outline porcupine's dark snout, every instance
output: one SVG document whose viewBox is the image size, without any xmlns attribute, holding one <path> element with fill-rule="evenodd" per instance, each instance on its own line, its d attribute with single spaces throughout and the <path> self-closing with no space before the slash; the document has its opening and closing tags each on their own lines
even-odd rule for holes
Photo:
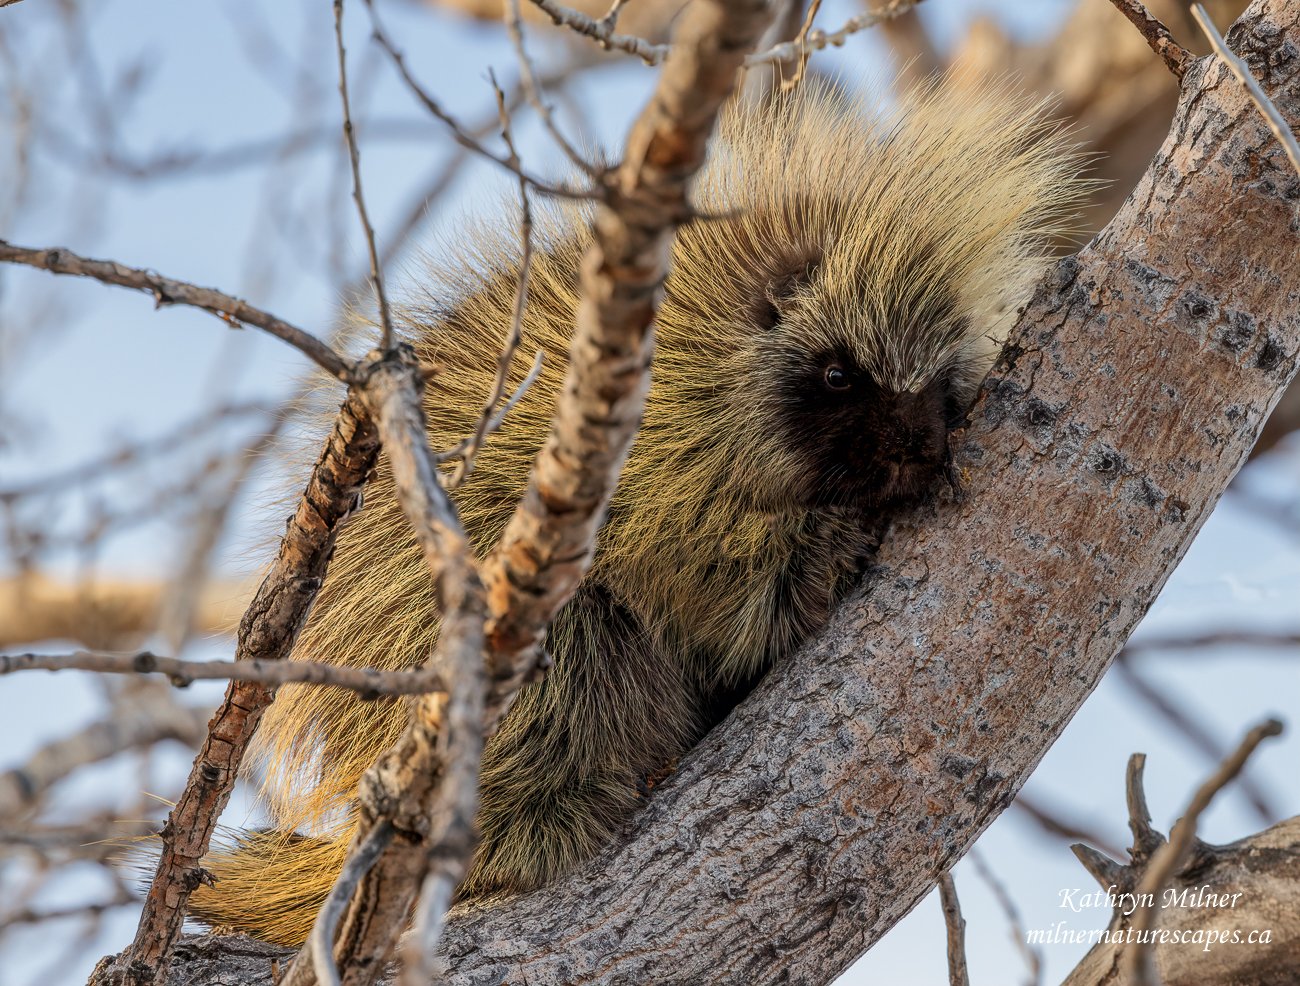
<svg viewBox="0 0 1300 986">
<path fill-rule="evenodd" d="M 950 453 L 943 395 L 932 385 L 918 391 L 900 393 L 885 398 L 879 420 L 877 456 L 885 466 L 881 484 L 881 499 L 887 501 L 905 501 L 913 499 L 933 490 L 936 480 L 944 474 Z"/>
<path fill-rule="evenodd" d="M 880 453 L 889 461 L 900 466 L 927 466 L 936 467 L 942 464 L 947 450 L 947 428 L 945 420 L 943 398 L 931 386 L 916 392 L 905 392 L 892 397 L 892 408 L 887 414 L 887 425 L 883 431 Z"/>
<path fill-rule="evenodd" d="M 799 419 L 800 433 L 813 465 L 808 499 L 812 505 L 870 508 L 914 502 L 934 493 L 947 474 L 949 461 L 948 428 L 944 391 L 934 384 L 914 392 L 893 393 L 866 381 L 854 392 Z"/>
</svg>

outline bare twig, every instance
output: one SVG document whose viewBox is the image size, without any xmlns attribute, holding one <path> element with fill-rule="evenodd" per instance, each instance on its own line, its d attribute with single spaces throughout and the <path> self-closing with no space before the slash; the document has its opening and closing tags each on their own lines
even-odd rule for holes
<svg viewBox="0 0 1300 986">
<path fill-rule="evenodd" d="M 1127 644 L 1120 656 L 1128 660 L 1146 653 L 1169 652 L 1194 652 L 1229 646 L 1288 649 L 1300 647 L 1300 633 L 1272 633 L 1249 630 L 1227 630 L 1182 637 L 1169 637 L 1140 640 Z"/>
<path fill-rule="evenodd" d="M 1108 840 L 1098 834 L 1094 828 L 1090 828 L 1064 817 L 1061 811 L 1054 806 L 1045 805 L 1035 797 L 1027 797 L 1022 790 L 1013 803 L 1012 808 L 1022 813 L 1048 834 L 1071 841 L 1086 841 L 1116 856 L 1120 850 Z"/>
<path fill-rule="evenodd" d="M 521 73 L 521 87 L 529 104 L 533 108 L 547 131 L 566 156 L 578 169 L 589 177 L 599 177 L 599 169 L 592 165 L 571 143 L 563 133 L 554 119 L 552 109 L 546 102 L 525 44 L 520 6 L 520 0 L 506 0 L 502 10 L 508 35 L 515 50 Z M 506 138 L 509 152 L 509 159 L 522 173 L 522 167 L 515 149 L 507 134 L 502 132 Z M 508 130 L 504 106 L 504 96 L 493 78 L 493 84 L 503 116 L 503 132 Z"/>
<path fill-rule="evenodd" d="M 525 377 L 487 423 L 484 437 L 490 436 L 501 427 L 509 413 L 518 403 L 536 381 L 540 375 L 544 365 L 544 353 L 539 349 L 534 357 L 533 363 Z M 437 459 L 440 463 L 453 460 L 469 453 L 474 436 L 467 436 L 454 446 L 438 454 Z M 461 481 L 454 475 L 446 480 L 446 488 L 455 490 Z"/>
<path fill-rule="evenodd" d="M 1196 830 L 1200 815 L 1205 811 L 1219 791 L 1237 776 L 1253 752 L 1264 739 L 1280 735 L 1283 729 L 1281 722 L 1270 718 L 1250 730 L 1239 746 L 1197 790 L 1183 815 L 1172 828 L 1168 841 L 1155 850 L 1135 892 L 1136 901 L 1140 904 L 1132 915 L 1130 943 L 1124 950 L 1122 960 L 1124 972 L 1135 986 L 1154 986 L 1157 982 L 1150 932 L 1159 911 L 1157 901 L 1179 868 L 1190 857 L 1196 838 Z"/>
<path fill-rule="evenodd" d="M 353 366 L 325 343 L 305 331 L 243 301 L 215 290 L 165 277 L 153 271 L 128 267 L 119 263 L 82 257 L 63 248 L 24 248 L 0 239 L 0 261 L 26 265 L 58 274 L 88 277 L 102 282 L 145 292 L 154 296 L 158 308 L 167 305 L 185 305 L 205 310 L 237 329 L 245 324 L 260 328 L 295 347 L 335 377 L 346 382 L 353 379 Z"/>
<path fill-rule="evenodd" d="M 1245 62 L 1231 51 L 1201 4 L 1195 2 L 1192 6 L 1193 15 L 1217 55 L 1246 89 L 1251 99 L 1282 146 L 1293 168 L 1300 174 L 1300 146 L 1294 134 L 1274 104 L 1264 92 Z"/>
<path fill-rule="evenodd" d="M 548 15 L 556 26 L 563 26 L 595 41 L 602 49 L 622 51 L 640 58 L 647 66 L 659 65 L 666 57 L 672 46 L 651 43 L 640 37 L 614 34 L 614 28 L 617 21 L 616 8 L 604 17 L 597 20 L 579 11 L 550 0 L 531 0 L 539 9 Z"/>
<path fill-rule="evenodd" d="M 1213 762 L 1221 761 L 1227 752 L 1197 716 L 1174 701 L 1145 677 L 1128 656 L 1128 651 L 1122 651 L 1114 666 L 1114 673 L 1144 702 L 1160 717 L 1183 736 L 1198 750 Z M 1280 817 L 1266 793 L 1249 775 L 1240 778 L 1238 787 L 1261 821 L 1269 825 Z"/>
<path fill-rule="evenodd" d="M 810 53 L 807 46 L 807 40 L 809 32 L 820 9 L 822 0 L 812 0 L 809 4 L 799 32 L 794 41 L 800 52 L 795 70 L 790 77 L 782 82 L 781 91 L 789 91 L 796 87 L 803 78 Z"/>
<path fill-rule="evenodd" d="M 478 804 L 478 768 L 482 750 L 485 682 L 482 652 L 485 603 L 471 548 L 450 500 L 438 481 L 435 458 L 429 448 L 421 398 L 424 378 L 411 347 L 399 344 L 377 366 L 364 395 L 380 429 L 400 504 L 413 528 L 432 577 L 442 620 L 431 664 L 447 681 L 450 691 L 421 697 L 415 704 L 406 732 L 363 777 L 359 789 L 359 826 L 348 856 L 353 858 L 382 826 L 391 826 L 397 835 L 369 868 L 350 904 L 333 958 L 345 982 L 354 982 L 362 970 L 379 968 L 393 949 L 432 862 L 439 859 L 459 881 L 475 842 L 474 820 Z M 300 953 L 286 974 L 283 986 L 299 986 L 316 981 L 316 966 L 310 949 Z M 407 965 L 423 962 L 423 945 L 413 940 Z"/>
<path fill-rule="evenodd" d="M 1126 770 L 1126 802 L 1133 842 L 1130 855 L 1134 860 L 1146 861 L 1165 841 L 1164 837 L 1152 825 L 1151 813 L 1147 804 L 1143 779 L 1146 757 L 1144 753 L 1136 753 L 1130 756 Z"/>
<path fill-rule="evenodd" d="M 779 44 L 765 51 L 749 55 L 742 64 L 745 68 L 774 63 L 795 61 L 806 56 L 807 52 L 842 46 L 849 36 L 900 15 L 922 0 L 891 0 L 880 9 L 852 17 L 837 30 L 830 32 L 820 30 L 810 31 L 800 42 L 792 41 Z M 566 27 L 597 42 L 602 48 L 619 50 L 637 57 L 650 66 L 658 65 L 667 58 L 673 46 L 668 44 L 653 44 L 640 37 L 612 33 L 613 22 L 604 18 L 598 21 L 585 14 L 551 0 L 531 0 L 535 5 L 550 17 L 554 25 Z"/>
<path fill-rule="evenodd" d="M 279 554 L 240 624 L 236 659 L 273 661 L 287 657 L 323 579 L 340 523 L 356 508 L 361 488 L 375 463 L 379 448 L 378 433 L 358 393 L 350 393 L 339 413 L 280 546 Z M 229 799 L 243 755 L 263 712 L 275 697 L 273 688 L 259 683 L 233 682 L 211 723 L 208 737 L 197 757 L 185 789 L 164 826 L 162 851 L 133 943 L 120 959 L 115 974 L 129 986 L 147 986 L 165 974 L 192 889 L 199 883 L 201 857 L 207 852 L 217 819 Z M 356 370 L 365 381 L 376 372 L 373 361 Z"/>
<path fill-rule="evenodd" d="M 308 943 L 317 979 L 326 986 L 339 986 L 340 978 L 332 956 L 332 946 L 339 922 L 343 917 L 350 901 L 361 881 L 375 864 L 391 842 L 395 833 L 391 822 L 384 821 L 377 825 L 350 855 L 319 913 L 309 937 Z"/>
<path fill-rule="evenodd" d="M 514 357 L 522 340 L 523 318 L 527 303 L 533 244 L 533 218 L 527 183 L 521 176 L 519 182 L 521 212 L 520 225 L 521 257 L 510 326 L 504 346 L 498 356 L 496 372 L 491 390 L 479 416 L 473 433 L 457 448 L 461 459 L 447 486 L 452 489 L 459 487 L 472 471 L 477 453 L 486 437 L 493 428 L 494 414 L 504 394 Z M 518 166 L 520 161 L 512 135 L 504 94 L 493 78 L 503 139 L 507 146 L 511 162 Z M 517 392 L 511 403 L 526 390 L 530 382 L 526 379 Z M 541 354 L 539 350 L 533 370 L 540 373 Z M 451 457 L 443 454 L 442 460 Z"/>
<path fill-rule="evenodd" d="M 942 912 L 944 916 L 947 935 L 947 956 L 950 986 L 970 986 L 965 950 L 965 931 L 966 923 L 961 913 L 954 882 L 950 872 L 944 872 L 938 879 Z"/>
<path fill-rule="evenodd" d="M 36 807 L 41 797 L 51 786 L 83 765 L 101 761 L 126 750 L 142 748 L 169 739 L 195 745 L 203 737 L 208 716 L 207 711 L 188 708 L 173 702 L 136 701 L 114 710 L 114 714 L 79 731 L 42 747 L 20 767 L 0 774 L 0 818 L 9 818 Z"/>
<path fill-rule="evenodd" d="M 902 14 L 919 4 L 922 0 L 891 0 L 876 10 L 850 18 L 835 31 L 810 30 L 801 42 L 790 41 L 774 46 L 766 51 L 752 55 L 745 60 L 745 68 L 751 68 L 758 65 L 792 61 L 804 56 L 806 51 L 819 51 L 829 47 L 840 47 L 852 35 L 875 26 Z"/>
<path fill-rule="evenodd" d="M 370 277 L 376 296 L 382 331 L 381 347 L 386 350 L 394 344 L 394 332 L 390 309 L 386 295 L 373 226 L 370 221 L 365 203 L 361 175 L 358 145 L 352 121 L 347 77 L 346 54 L 343 37 L 343 0 L 333 0 L 334 24 L 338 65 L 338 89 L 341 101 L 343 118 L 342 125 L 349 155 L 353 183 L 352 194 L 365 237 L 370 263 Z"/>
<path fill-rule="evenodd" d="M 1006 887 L 993 871 L 977 847 L 973 847 L 968 856 L 977 873 L 993 894 L 1007 921 L 1012 942 L 1025 960 L 1031 986 L 1038 986 L 1042 977 L 1042 957 L 1038 950 L 1029 945 L 1024 923 L 1019 912 Z"/>
<path fill-rule="evenodd" d="M 1161 58 L 1174 76 L 1181 80 L 1193 57 L 1191 53 L 1177 43 L 1166 26 L 1149 12 L 1140 0 L 1111 0 L 1112 4 L 1137 28 L 1153 51 Z"/>
<path fill-rule="evenodd" d="M 82 135 L 65 130 L 56 121 L 48 120 L 37 136 L 44 147 L 70 166 L 82 170 L 93 169 L 128 182 L 148 182 L 213 176 L 267 165 L 269 161 L 281 164 L 293 158 L 335 145 L 339 133 L 337 125 L 307 126 L 274 135 L 232 142 L 226 145 L 188 149 L 167 148 L 155 152 L 131 154 L 122 149 L 91 147 L 82 142 Z M 436 129 L 434 124 L 422 115 L 408 118 L 388 117 L 366 119 L 362 128 L 369 141 L 402 141 L 427 142 Z"/>
<path fill-rule="evenodd" d="M 609 10 L 597 23 L 600 28 L 605 31 L 611 33 L 617 25 L 617 21 L 622 9 L 629 0 L 612 0 Z"/>
<path fill-rule="evenodd" d="M 461 126 L 414 77 L 407 66 L 403 55 L 397 48 L 384 29 L 372 0 L 366 0 L 371 19 L 373 37 L 388 55 L 406 86 L 430 114 L 447 126 L 456 142 L 469 151 L 496 163 L 526 181 L 530 187 L 544 194 L 562 198 L 585 199 L 592 197 L 593 193 L 543 181 L 528 174 L 511 162 L 510 157 L 495 153 L 484 146 Z"/>
<path fill-rule="evenodd" d="M 214 408 L 163 435 L 119 448 L 74 466 L 33 479 L 0 488 L 0 500 L 11 500 L 34 495 L 63 493 L 79 485 L 99 479 L 109 472 L 139 464 L 153 456 L 161 456 L 181 448 L 193 448 L 195 442 L 207 432 L 217 429 L 232 420 L 265 412 L 264 402 L 231 403 Z"/>
<path fill-rule="evenodd" d="M 156 655 L 147 651 L 138 653 L 117 653 L 98 651 L 78 651 L 70 654 L 41 654 L 31 653 L 0 655 L 0 675 L 29 670 L 59 671 L 73 669 L 112 674 L 163 674 L 175 687 L 186 687 L 198 680 L 228 680 L 276 686 L 291 683 L 338 687 L 358 692 L 363 697 L 416 695 L 445 689 L 445 683 L 427 668 L 408 671 L 386 671 L 310 661 L 189 661 Z"/>
<path fill-rule="evenodd" d="M 31 924 L 65 920 L 71 917 L 98 915 L 114 909 L 136 903 L 136 899 L 127 892 L 122 890 L 109 900 L 41 911 L 26 908 L 15 912 L 0 914 L 0 928 L 8 929 L 16 925 Z"/>
<path fill-rule="evenodd" d="M 580 297 L 568 368 L 551 431 L 536 461 L 527 490 L 484 568 L 491 616 L 488 626 L 495 715 L 501 713 L 520 683 L 533 673 L 540 642 L 550 621 L 570 597 L 588 567 L 597 530 L 640 419 L 649 379 L 654 317 L 676 227 L 690 218 L 686 184 L 702 164 L 717 112 L 733 88 L 745 51 L 759 39 L 771 13 L 761 0 L 696 3 L 687 9 L 656 91 L 629 133 L 624 161 L 607 179 L 608 201 L 599 206 L 593 228 L 594 240 L 581 265 Z M 592 418 L 608 424 L 592 428 Z"/>
</svg>

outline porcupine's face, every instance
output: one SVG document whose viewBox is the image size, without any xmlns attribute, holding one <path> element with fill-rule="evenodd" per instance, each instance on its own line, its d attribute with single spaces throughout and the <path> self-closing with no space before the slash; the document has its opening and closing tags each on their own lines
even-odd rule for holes
<svg viewBox="0 0 1300 986">
<path fill-rule="evenodd" d="M 781 369 L 765 381 L 782 438 L 799 463 L 791 492 L 800 506 L 872 509 L 904 506 L 930 497 L 950 479 L 950 434 L 965 423 L 966 412 L 992 349 L 961 313 L 952 294 L 926 277 L 924 258 L 918 258 L 918 280 L 884 285 L 873 283 L 871 269 L 846 270 L 843 262 L 829 266 L 816 248 L 800 248 L 775 257 L 765 272 L 753 311 L 762 360 Z"/>
</svg>

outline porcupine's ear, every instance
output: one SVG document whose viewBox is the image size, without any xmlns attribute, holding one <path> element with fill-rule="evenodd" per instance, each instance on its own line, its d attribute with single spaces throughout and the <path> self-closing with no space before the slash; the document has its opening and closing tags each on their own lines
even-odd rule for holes
<svg viewBox="0 0 1300 986">
<path fill-rule="evenodd" d="M 785 307 L 795 295 L 815 277 L 821 261 L 821 251 L 809 245 L 792 244 L 761 266 L 751 307 L 751 314 L 754 324 L 764 330 L 774 329 L 779 323 Z"/>
</svg>

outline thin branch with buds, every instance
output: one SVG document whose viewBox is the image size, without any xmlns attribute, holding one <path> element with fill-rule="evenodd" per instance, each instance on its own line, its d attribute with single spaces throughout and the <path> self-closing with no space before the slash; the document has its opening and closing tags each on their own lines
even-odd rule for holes
<svg viewBox="0 0 1300 986">
<path fill-rule="evenodd" d="M 829 32 L 818 30 L 810 31 L 799 41 L 786 42 L 747 56 L 742 67 L 749 68 L 761 65 L 796 61 L 807 56 L 809 52 L 842 46 L 848 37 L 898 16 L 915 7 L 922 0 L 891 0 L 883 8 L 849 18 L 838 30 Z M 555 25 L 565 27 L 593 40 L 606 50 L 615 49 L 636 56 L 649 66 L 660 65 L 674 48 L 672 44 L 652 44 L 641 37 L 613 34 L 614 21 L 606 17 L 598 21 L 583 13 L 552 0 L 531 0 L 537 7 L 550 17 Z"/>
<path fill-rule="evenodd" d="M 51 671 L 80 670 L 108 674 L 144 675 L 161 673 L 176 687 L 187 687 L 198 680 L 226 680 L 261 684 L 275 687 L 290 683 L 341 688 L 357 692 L 361 697 L 416 695 L 445 690 L 446 686 L 439 675 L 427 669 L 408 671 L 385 671 L 312 661 L 267 661 L 256 659 L 240 661 L 191 661 L 156 655 L 150 652 L 118 653 L 99 651 L 78 651 L 65 654 L 46 654 L 28 653 L 0 655 L 0 675 L 33 670 Z"/>
<path fill-rule="evenodd" d="M 224 293 L 163 276 L 153 271 L 129 267 L 115 262 L 83 257 L 63 248 L 22 248 L 0 238 L 0 261 L 24 265 L 63 275 L 88 277 L 101 282 L 144 292 L 154 296 L 157 308 L 167 305 L 185 305 L 209 312 L 235 328 L 253 325 L 292 345 L 336 378 L 348 382 L 353 378 L 353 366 L 328 345 L 309 333 L 271 314 Z"/>
</svg>

